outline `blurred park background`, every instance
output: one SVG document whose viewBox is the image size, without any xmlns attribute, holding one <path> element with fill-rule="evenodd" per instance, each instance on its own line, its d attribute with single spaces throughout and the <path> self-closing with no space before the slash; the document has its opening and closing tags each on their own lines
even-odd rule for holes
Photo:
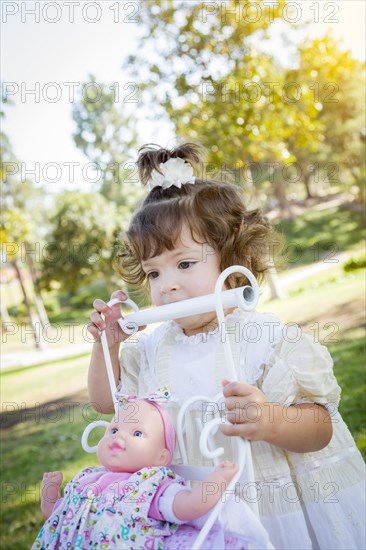
<svg viewBox="0 0 366 550">
<path fill-rule="evenodd" d="M 1 100 L 2 258 L 1 290 L 2 340 L 1 396 L 2 404 L 2 548 L 29 548 L 42 522 L 39 509 L 40 481 L 44 471 L 63 470 L 65 479 L 96 459 L 81 451 L 80 436 L 87 423 L 99 416 L 87 401 L 86 376 L 92 341 L 85 330 L 95 297 L 107 300 L 113 290 L 124 286 L 111 268 L 118 235 L 128 226 L 130 215 L 146 194 L 138 182 L 135 164 L 138 148 L 149 140 L 169 147 L 184 140 L 200 142 L 207 150 L 207 161 L 202 177 L 232 181 L 241 188 L 249 208 L 262 207 L 284 239 L 276 260 L 277 267 L 263 291 L 260 309 L 274 312 L 286 322 L 295 322 L 330 348 L 342 394 L 341 411 L 362 453 L 366 453 L 364 368 L 365 306 L 365 62 L 337 36 L 337 26 L 362 17 L 362 11 L 345 11 L 342 2 L 191 2 L 169 1 L 96 3 L 102 15 L 120 24 L 120 39 L 115 48 L 121 65 L 111 80 L 102 80 L 96 72 L 87 45 L 81 44 L 86 72 L 77 76 L 78 86 L 71 87 L 50 75 L 49 82 L 33 82 L 33 96 L 19 79 L 3 83 Z M 51 116 L 27 128 L 31 152 L 39 139 L 55 153 L 47 158 L 27 151 L 22 159 L 13 144 L 17 139 L 9 121 L 27 102 L 37 110 L 42 102 L 57 111 L 57 95 L 68 93 L 68 116 L 75 155 L 62 158 L 56 144 L 62 125 L 55 125 Z M 39 28 L 21 12 L 21 3 L 11 3 L 19 12 L 7 11 L 4 28 L 18 15 L 25 33 L 35 33 L 59 14 L 57 10 L 39 13 Z M 84 23 L 94 23 L 94 41 L 98 41 L 98 8 L 84 13 Z M 148 298 L 137 289 L 126 289 L 139 306 L 148 306 Z M 18 51 L 25 54 L 32 44 L 18 35 Z M 61 21 L 72 35 L 78 30 L 68 21 Z M 323 23 L 323 33 L 312 33 L 314 23 Z M 59 60 L 49 59 L 54 70 Z M 26 129 L 19 124 L 19 138 Z M 359 7 L 362 2 L 344 2 Z"/>
</svg>

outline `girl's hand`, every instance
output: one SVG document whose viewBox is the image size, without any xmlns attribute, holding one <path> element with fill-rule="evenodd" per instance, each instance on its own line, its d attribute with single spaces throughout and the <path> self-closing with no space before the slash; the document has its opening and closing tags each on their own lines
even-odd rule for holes
<svg viewBox="0 0 366 550">
<path fill-rule="evenodd" d="M 116 304 L 110 307 L 101 299 L 98 299 L 93 302 L 93 307 L 97 310 L 90 315 L 91 323 L 88 324 L 87 328 L 94 338 L 96 342 L 100 340 L 101 331 L 105 329 L 109 348 L 111 349 L 127 339 L 130 335 L 123 332 L 117 320 L 121 317 L 121 304 Z M 117 298 L 123 302 L 129 298 L 123 290 L 119 290 L 112 293 L 111 299 Z M 147 327 L 139 327 L 139 331 Z M 102 318 L 101 314 L 104 314 L 105 319 Z"/>
<path fill-rule="evenodd" d="M 231 382 L 223 380 L 223 393 L 225 398 L 226 410 L 226 419 L 233 424 L 220 426 L 222 433 L 229 436 L 239 436 L 244 437 L 249 440 L 266 440 L 271 429 L 270 416 L 270 409 L 265 394 L 257 388 L 246 383 L 237 381 Z"/>
</svg>

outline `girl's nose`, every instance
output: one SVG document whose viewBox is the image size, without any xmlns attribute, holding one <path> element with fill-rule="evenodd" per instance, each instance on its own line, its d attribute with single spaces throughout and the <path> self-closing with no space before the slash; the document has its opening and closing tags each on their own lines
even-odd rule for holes
<svg viewBox="0 0 366 550">
<path fill-rule="evenodd" d="M 162 294 L 168 294 L 177 290 L 177 286 L 173 284 L 166 284 L 162 286 L 161 290 Z"/>
<path fill-rule="evenodd" d="M 160 289 L 163 294 L 167 294 L 167 293 L 176 291 L 178 289 L 178 285 L 176 279 L 171 276 L 167 275 L 161 278 L 161 285 Z"/>
</svg>

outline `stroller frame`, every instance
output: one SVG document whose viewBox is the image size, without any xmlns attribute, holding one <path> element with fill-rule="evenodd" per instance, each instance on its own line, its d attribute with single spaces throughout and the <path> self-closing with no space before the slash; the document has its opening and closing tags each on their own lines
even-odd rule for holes
<svg viewBox="0 0 366 550">
<path fill-rule="evenodd" d="M 203 395 L 194 396 L 183 403 L 179 410 L 176 429 L 178 447 L 182 462 L 171 466 L 172 470 L 187 480 L 204 480 L 219 462 L 218 457 L 225 453 L 222 447 L 214 448 L 214 434 L 224 422 L 219 413 L 219 405 L 223 400 L 223 394 L 219 393 L 214 398 Z M 223 300 L 226 308 L 229 298 L 232 305 L 238 305 L 247 312 L 255 309 L 259 296 L 259 290 L 257 282 L 253 274 L 243 266 L 235 265 L 224 270 L 217 279 L 214 295 L 185 301 L 189 308 L 182 313 L 179 306 L 185 306 L 184 302 L 162 306 L 139 312 L 138 306 L 131 300 L 123 302 L 131 307 L 138 313 L 140 326 L 146 324 L 145 319 L 154 319 L 154 309 L 159 320 L 165 315 L 173 319 L 171 306 L 175 306 L 175 318 L 190 315 L 191 304 L 197 308 L 211 307 L 210 311 L 214 310 L 211 304 L 215 304 L 216 311 L 225 351 L 225 356 L 231 380 L 237 380 L 237 376 L 229 340 L 224 337 L 226 329 Z M 192 403 L 215 403 L 213 419 L 206 423 L 202 429 L 199 442 L 200 450 L 203 456 L 213 461 L 213 467 L 189 465 L 185 437 L 185 415 Z M 235 437 L 236 457 L 239 469 L 229 484 L 225 492 L 225 499 L 220 499 L 210 513 L 193 545 L 191 550 L 199 550 L 220 513 L 225 502 L 232 497 L 236 483 L 240 478 L 245 467 L 247 478 L 254 481 L 254 475 L 250 445 L 248 441 L 240 437 Z M 115 410 L 118 411 L 118 401 L 115 396 L 116 388 L 106 335 L 104 330 L 101 337 L 108 378 Z M 251 286 L 242 287 L 235 292 L 222 290 L 226 277 L 237 272 L 242 273 L 250 281 Z M 88 440 L 90 432 L 97 426 L 106 426 L 110 424 L 102 419 L 88 425 L 82 434 L 82 446 L 87 453 L 94 453 L 97 446 L 89 447 Z M 133 334 L 137 332 L 138 326 L 132 314 L 118 320 L 123 331 Z M 259 518 L 258 506 L 254 497 L 251 506 L 254 513 Z M 121 301 L 116 298 L 108 302 L 109 307 Z M 224 296 L 230 293 L 230 298 Z"/>
</svg>

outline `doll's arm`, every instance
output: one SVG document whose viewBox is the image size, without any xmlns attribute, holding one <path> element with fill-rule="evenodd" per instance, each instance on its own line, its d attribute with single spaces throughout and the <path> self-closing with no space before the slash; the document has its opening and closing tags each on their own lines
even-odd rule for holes
<svg viewBox="0 0 366 550">
<path fill-rule="evenodd" d="M 182 521 L 190 521 L 198 518 L 212 509 L 220 499 L 224 493 L 229 483 L 234 476 L 238 469 L 238 465 L 227 461 L 218 465 L 214 471 L 204 481 L 200 483 L 191 491 L 181 491 L 174 497 L 173 506 L 173 511 L 176 517 Z"/>
<path fill-rule="evenodd" d="M 54 472 L 45 472 L 43 476 L 42 484 L 41 505 L 41 509 L 44 516 L 47 520 L 51 515 L 56 503 L 60 500 L 61 496 L 60 489 L 62 482 L 63 478 L 63 474 L 58 471 Z"/>
</svg>

